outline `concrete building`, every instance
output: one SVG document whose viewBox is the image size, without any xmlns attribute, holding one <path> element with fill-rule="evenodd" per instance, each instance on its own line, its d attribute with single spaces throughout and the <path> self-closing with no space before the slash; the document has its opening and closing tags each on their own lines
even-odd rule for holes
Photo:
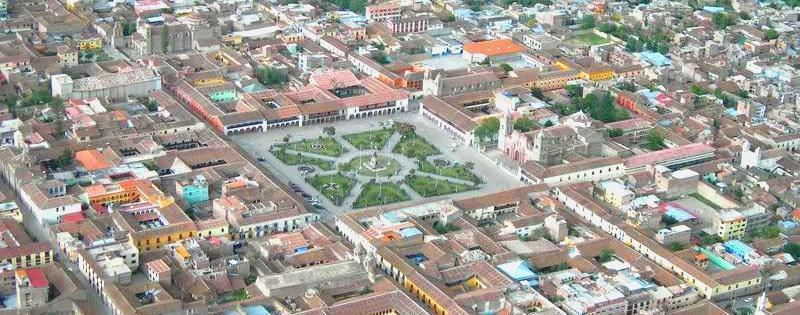
<svg viewBox="0 0 800 315">
<path fill-rule="evenodd" d="M 156 282 L 164 284 L 168 284 L 171 283 L 171 270 L 169 266 L 161 259 L 157 259 L 157 260 L 149 262 L 145 264 L 145 270 L 148 279 L 152 282 Z"/>
<path fill-rule="evenodd" d="M 614 180 L 605 180 L 599 182 L 595 191 L 596 195 L 606 202 L 619 209 L 627 208 L 636 196 L 634 192 L 628 189 L 622 182 Z"/>
<path fill-rule="evenodd" d="M 188 180 L 176 181 L 176 194 L 181 197 L 191 206 L 201 203 L 207 202 L 209 199 L 209 189 L 207 180 L 201 173 Z"/>
<path fill-rule="evenodd" d="M 47 223 L 48 224 L 58 223 L 61 217 L 65 215 L 82 212 L 81 201 L 75 197 L 66 193 L 66 186 L 63 182 L 56 180 L 51 180 L 39 183 L 30 183 L 22 186 L 19 192 L 19 196 L 23 201 L 25 206 L 31 210 L 39 224 Z"/>
<path fill-rule="evenodd" d="M 112 73 L 110 72 L 105 72 L 92 76 L 78 79 L 74 79 L 67 75 L 63 74 L 59 74 L 51 76 L 51 90 L 53 96 L 59 96 L 66 99 L 88 99 L 94 97 L 100 98 L 123 99 L 130 97 L 147 97 L 151 92 L 161 90 L 161 78 L 159 73 L 153 69 L 145 68 L 139 68 L 135 69 L 130 69 Z"/>
<path fill-rule="evenodd" d="M 498 149 L 514 160 L 523 163 L 530 161 L 535 161 L 545 166 L 561 164 L 567 154 L 577 154 L 587 158 L 599 156 L 601 152 L 604 139 L 600 134 L 589 128 L 577 126 L 560 125 L 531 131 L 523 133 L 512 129 L 509 115 L 505 115 L 501 119 L 500 135 L 498 137 Z"/>
<path fill-rule="evenodd" d="M 603 277 L 592 277 L 588 274 L 581 272 L 576 269 L 570 269 L 545 275 L 541 279 L 542 292 L 554 298 L 563 299 L 560 305 L 569 315 L 590 314 L 594 315 L 607 314 L 624 314 L 628 306 L 627 301 L 624 294 L 618 290 Z"/>
<path fill-rule="evenodd" d="M 562 216 L 552 215 L 545 218 L 544 225 L 553 241 L 557 242 L 561 242 L 566 238 L 568 230 L 566 221 Z"/>
<path fill-rule="evenodd" d="M 466 61 L 480 63 L 488 59 L 493 62 L 500 62 L 521 59 L 521 53 L 525 51 L 525 47 L 516 43 L 510 39 L 498 39 L 479 42 L 464 44 L 462 56 Z"/>
<path fill-rule="evenodd" d="M 140 56 L 145 56 L 164 53 L 168 54 L 177 52 L 186 51 L 193 49 L 193 32 L 189 29 L 188 25 L 182 24 L 174 24 L 168 25 L 163 23 L 163 18 L 158 17 L 147 19 L 149 22 L 141 23 L 137 28 L 137 34 L 141 34 L 141 36 L 135 36 L 132 44 L 135 52 Z M 161 22 L 157 22 L 160 18 Z"/>
<path fill-rule="evenodd" d="M 20 269 L 15 271 L 17 308 L 26 309 L 41 306 L 47 303 L 49 295 L 49 283 L 41 269 L 33 268 L 35 269 Z"/>
<path fill-rule="evenodd" d="M 691 230 L 688 226 L 684 225 L 677 225 L 667 229 L 662 229 L 657 232 L 655 236 L 656 241 L 660 243 L 665 245 L 669 245 L 674 243 L 683 244 L 687 244 L 690 240 L 691 234 Z"/>
<path fill-rule="evenodd" d="M 747 218 L 738 211 L 733 209 L 724 209 L 717 212 L 714 212 L 713 225 L 717 235 L 721 237 L 723 240 L 738 239 L 744 236 L 745 234 L 747 222 Z"/>
<path fill-rule="evenodd" d="M 401 16 L 401 7 L 399 3 L 387 3 L 381 4 L 367 6 L 365 10 L 365 16 L 367 20 L 379 22 L 388 20 L 399 19 Z"/>
<path fill-rule="evenodd" d="M 697 187 L 699 180 L 699 173 L 688 169 L 684 169 L 673 171 L 662 165 L 656 165 L 653 169 L 655 183 L 659 191 L 665 193 L 665 198 L 670 199 L 681 196 L 691 194 L 697 192 Z"/>
</svg>

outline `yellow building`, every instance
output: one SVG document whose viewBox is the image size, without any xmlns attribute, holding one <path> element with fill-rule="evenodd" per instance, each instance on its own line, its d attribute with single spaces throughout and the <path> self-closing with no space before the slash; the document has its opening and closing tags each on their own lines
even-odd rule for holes
<svg viewBox="0 0 800 315">
<path fill-rule="evenodd" d="M 734 239 L 738 239 L 744 236 L 747 223 L 747 218 L 736 210 L 729 209 L 727 210 L 721 210 L 718 214 L 716 225 L 717 225 L 717 235 L 724 240 Z"/>
<path fill-rule="evenodd" d="M 90 204 L 125 204 L 137 201 L 147 201 L 158 205 L 162 208 L 170 205 L 174 202 L 173 198 L 165 195 L 148 180 L 131 179 L 107 185 L 99 184 L 93 185 L 86 188 L 87 197 Z"/>
<path fill-rule="evenodd" d="M 102 38 L 98 37 L 94 37 L 90 38 L 82 39 L 78 41 L 79 45 L 79 49 L 81 52 L 102 50 L 103 46 Z"/>
<path fill-rule="evenodd" d="M 197 236 L 202 237 L 222 237 L 229 238 L 229 226 L 228 222 L 224 219 L 220 218 L 221 219 L 213 219 L 201 221 L 197 221 L 196 224 L 198 231 Z"/>
<path fill-rule="evenodd" d="M 578 75 L 580 79 L 595 81 L 600 81 L 612 79 L 615 74 L 613 68 L 607 64 L 595 62 L 592 58 L 585 58 L 575 62 L 563 58 L 556 61 L 554 65 L 563 71 L 574 69 L 580 71 Z"/>
<path fill-rule="evenodd" d="M 9 247 L 0 249 L 0 265 L 9 265 L 15 269 L 42 266 L 53 262 L 53 253 L 49 245 L 44 243 L 34 243 L 16 247 Z"/>
<path fill-rule="evenodd" d="M 214 85 L 222 84 L 226 82 L 225 78 L 217 71 L 209 71 L 195 74 L 187 78 L 193 86 L 198 87 Z M 218 58 L 220 57 L 215 55 L 214 58 Z"/>
<path fill-rule="evenodd" d="M 174 203 L 160 210 L 157 204 L 145 202 L 121 206 L 112 213 L 112 217 L 116 224 L 128 232 L 132 243 L 142 252 L 146 252 L 161 249 L 164 245 L 174 243 L 185 239 L 194 237 L 198 235 L 197 227 L 191 219 Z"/>
<path fill-rule="evenodd" d="M 22 223 L 23 219 L 19 206 L 13 200 L 8 202 L 0 203 L 0 217 L 6 217 L 14 219 L 17 223 Z"/>
<path fill-rule="evenodd" d="M 603 66 L 594 66 L 587 69 L 582 70 L 579 75 L 579 77 L 586 80 L 596 81 L 611 80 L 614 76 L 614 72 L 611 67 Z"/>
</svg>

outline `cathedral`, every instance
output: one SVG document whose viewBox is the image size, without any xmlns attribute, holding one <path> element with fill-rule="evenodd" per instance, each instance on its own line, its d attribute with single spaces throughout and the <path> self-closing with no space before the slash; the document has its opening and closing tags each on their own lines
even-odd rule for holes
<svg viewBox="0 0 800 315">
<path fill-rule="evenodd" d="M 504 115 L 501 119 L 500 133 L 498 139 L 498 149 L 514 160 L 521 164 L 534 160 L 544 166 L 559 165 L 569 153 L 574 153 L 587 158 L 601 155 L 604 138 L 597 132 L 592 129 L 592 119 L 582 111 L 569 116 L 559 125 L 541 129 L 533 130 L 524 133 L 513 129 L 513 121 L 510 114 Z"/>
</svg>

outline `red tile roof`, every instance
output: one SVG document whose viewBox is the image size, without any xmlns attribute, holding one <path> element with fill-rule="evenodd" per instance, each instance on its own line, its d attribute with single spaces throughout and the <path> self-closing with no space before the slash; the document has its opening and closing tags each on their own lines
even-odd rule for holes
<svg viewBox="0 0 800 315">
<path fill-rule="evenodd" d="M 26 270 L 27 275 L 30 281 L 32 287 L 38 288 L 47 287 L 49 283 L 41 269 L 35 268 Z"/>
<path fill-rule="evenodd" d="M 101 152 L 95 149 L 86 150 L 80 151 L 75 154 L 75 160 L 82 165 L 89 171 L 104 169 L 111 167 L 111 163 L 101 154 Z"/>
<path fill-rule="evenodd" d="M 625 162 L 626 167 L 631 168 L 640 167 L 646 165 L 657 164 L 669 161 L 678 158 L 709 153 L 713 153 L 715 149 L 707 144 L 701 143 L 693 143 L 678 147 L 651 152 L 646 153 L 628 158 Z"/>
<path fill-rule="evenodd" d="M 496 56 L 505 55 L 522 52 L 526 50 L 523 46 L 515 43 L 510 39 L 498 39 L 492 40 L 465 44 L 463 48 L 464 51 L 473 54 L 481 54 L 489 57 Z"/>
</svg>

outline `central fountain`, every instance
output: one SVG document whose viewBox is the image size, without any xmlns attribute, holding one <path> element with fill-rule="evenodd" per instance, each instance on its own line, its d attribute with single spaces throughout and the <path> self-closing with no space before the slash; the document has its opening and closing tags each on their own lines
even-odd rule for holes
<svg viewBox="0 0 800 315">
<path fill-rule="evenodd" d="M 390 164 L 386 161 L 382 163 L 378 159 L 378 157 L 377 152 L 374 152 L 371 157 L 369 161 L 362 164 L 363 167 L 372 172 L 379 172 L 385 170 L 388 164 Z"/>
</svg>

